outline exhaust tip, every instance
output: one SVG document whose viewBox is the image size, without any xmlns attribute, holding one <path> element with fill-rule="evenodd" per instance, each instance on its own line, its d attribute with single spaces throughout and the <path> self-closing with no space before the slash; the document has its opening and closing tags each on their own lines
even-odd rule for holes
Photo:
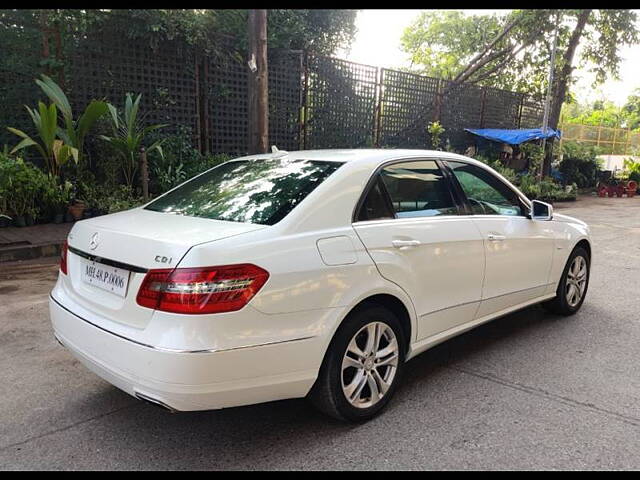
<svg viewBox="0 0 640 480">
<path fill-rule="evenodd" d="M 175 413 L 176 410 L 163 402 L 159 400 L 136 391 L 134 391 L 134 395 L 137 399 L 154 406 L 162 408 L 162 409 L 171 413 Z"/>
</svg>

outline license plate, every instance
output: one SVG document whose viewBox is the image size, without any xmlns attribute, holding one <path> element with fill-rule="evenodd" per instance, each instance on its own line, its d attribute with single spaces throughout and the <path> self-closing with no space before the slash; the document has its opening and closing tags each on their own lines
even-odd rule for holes
<svg viewBox="0 0 640 480">
<path fill-rule="evenodd" d="M 120 269 L 92 261 L 82 260 L 82 266 L 81 277 L 83 282 L 92 285 L 96 287 L 110 292 L 121 297 L 125 297 L 126 295 L 130 272 L 126 270 Z"/>
</svg>

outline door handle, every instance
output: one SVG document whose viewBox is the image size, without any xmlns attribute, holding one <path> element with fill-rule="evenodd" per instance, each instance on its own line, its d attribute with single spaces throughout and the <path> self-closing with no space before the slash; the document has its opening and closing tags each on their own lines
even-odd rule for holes
<svg viewBox="0 0 640 480">
<path fill-rule="evenodd" d="M 506 236 L 498 234 L 494 234 L 492 233 L 487 235 L 487 237 L 489 241 L 504 241 L 506 238 Z"/>
<path fill-rule="evenodd" d="M 422 243 L 418 240 L 392 240 L 392 243 L 393 247 L 397 248 L 410 247 L 414 247 L 419 245 Z"/>
</svg>

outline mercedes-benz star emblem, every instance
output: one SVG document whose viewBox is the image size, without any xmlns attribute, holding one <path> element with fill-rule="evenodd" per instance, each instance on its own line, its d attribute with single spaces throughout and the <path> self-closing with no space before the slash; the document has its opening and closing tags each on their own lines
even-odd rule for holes
<svg viewBox="0 0 640 480">
<path fill-rule="evenodd" d="M 97 248 L 99 241 L 99 236 L 98 231 L 91 236 L 89 246 L 91 250 L 95 250 Z"/>
</svg>

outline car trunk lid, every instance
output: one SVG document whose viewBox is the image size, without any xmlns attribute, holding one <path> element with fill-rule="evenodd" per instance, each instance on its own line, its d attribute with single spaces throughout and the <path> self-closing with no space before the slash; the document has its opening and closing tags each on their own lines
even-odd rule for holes
<svg viewBox="0 0 640 480">
<path fill-rule="evenodd" d="M 137 293 L 147 270 L 157 268 L 174 268 L 191 247 L 263 228 L 263 225 L 198 218 L 152 211 L 140 208 L 83 221 L 76 223 L 69 236 L 68 274 L 65 283 L 67 294 L 85 310 L 92 312 L 107 320 L 143 329 L 153 315 L 153 310 L 138 305 L 136 301 Z"/>
</svg>

